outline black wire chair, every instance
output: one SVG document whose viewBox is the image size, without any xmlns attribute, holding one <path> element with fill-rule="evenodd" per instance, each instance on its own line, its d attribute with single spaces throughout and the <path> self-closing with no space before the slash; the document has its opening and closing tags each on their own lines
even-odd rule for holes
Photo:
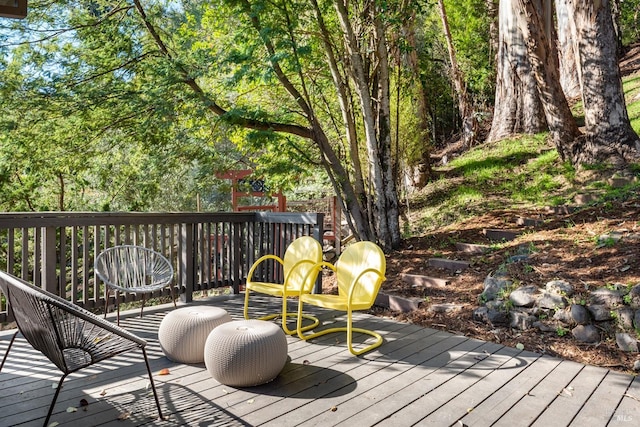
<svg viewBox="0 0 640 427">
<path fill-rule="evenodd" d="M 31 285 L 10 274 L 0 271 L 0 288 L 6 297 L 18 328 L 11 340 L 0 365 L 1 372 L 17 334 L 21 333 L 31 346 L 46 356 L 63 374 L 58 384 L 44 423 L 47 426 L 64 379 L 70 374 L 84 368 L 120 354 L 138 349 L 142 351 L 160 419 L 163 417 L 145 348 L 146 341 L 127 331 L 62 298 Z"/>
</svg>

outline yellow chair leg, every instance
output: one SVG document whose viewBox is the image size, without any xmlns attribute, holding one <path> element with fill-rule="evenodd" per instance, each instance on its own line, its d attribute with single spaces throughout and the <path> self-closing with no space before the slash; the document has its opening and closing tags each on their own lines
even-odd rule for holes
<svg viewBox="0 0 640 427">
<path fill-rule="evenodd" d="M 354 355 L 358 356 L 370 351 L 382 345 L 383 339 L 381 335 L 373 331 L 355 327 L 352 326 L 352 318 L 350 310 L 348 313 L 347 326 L 343 327 L 329 328 L 321 331 L 306 335 L 303 334 L 305 328 L 301 328 L 300 316 L 298 319 L 298 326 L 297 333 L 300 339 L 307 340 L 315 338 L 332 333 L 339 332 L 345 332 L 347 335 L 347 343 L 349 351 Z M 352 339 L 354 332 L 365 334 L 375 338 L 375 342 L 357 351 L 353 346 Z M 299 317 L 301 313 L 301 304 L 299 304 Z"/>
<path fill-rule="evenodd" d="M 291 330 L 287 327 L 287 318 L 296 318 L 299 314 L 295 312 L 289 313 L 287 311 L 287 306 L 286 297 L 283 297 L 283 304 L 282 313 L 269 314 L 258 318 L 258 320 L 272 320 L 282 316 L 281 324 L 284 332 L 289 335 L 294 335 L 297 331 L 297 329 Z M 304 318 L 311 321 L 311 324 L 301 328 L 303 332 L 314 329 L 321 323 L 317 318 L 310 315 L 302 314 L 302 318 Z M 249 297 L 249 290 L 245 289 L 244 318 L 248 321 L 250 318 L 248 313 Z"/>
</svg>

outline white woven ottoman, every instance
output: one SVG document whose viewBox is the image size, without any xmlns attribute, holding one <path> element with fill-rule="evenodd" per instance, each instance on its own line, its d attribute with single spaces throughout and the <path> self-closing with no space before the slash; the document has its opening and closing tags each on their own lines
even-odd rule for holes
<svg viewBox="0 0 640 427">
<path fill-rule="evenodd" d="M 215 328 L 209 335 L 206 341 L 204 353 L 206 367 L 210 375 L 222 384 L 239 387 L 253 386 L 263 384 L 272 380 L 280 373 L 286 363 L 288 355 L 287 340 L 282 328 L 271 322 L 258 320 L 241 320 L 226 323 Z"/>
<path fill-rule="evenodd" d="M 159 343 L 166 357 L 175 362 L 186 363 L 202 363 L 204 359 L 204 348 L 206 340 L 210 332 L 219 325 L 232 321 L 231 317 L 224 309 L 208 306 L 195 306 L 176 309 L 167 314 L 161 322 L 158 332 Z"/>
</svg>

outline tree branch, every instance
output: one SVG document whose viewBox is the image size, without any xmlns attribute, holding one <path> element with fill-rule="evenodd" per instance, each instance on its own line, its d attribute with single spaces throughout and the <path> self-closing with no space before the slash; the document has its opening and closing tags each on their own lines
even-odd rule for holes
<svg viewBox="0 0 640 427">
<path fill-rule="evenodd" d="M 206 94 L 194 78 L 190 77 L 186 69 L 175 61 L 173 56 L 148 18 L 139 0 L 133 0 L 136 8 L 147 30 L 164 56 L 176 67 L 186 85 L 190 87 L 210 111 L 226 120 L 232 124 L 255 130 L 283 132 L 299 136 L 310 139 L 314 136 L 311 129 L 300 125 L 261 121 L 244 117 L 231 117 L 228 111 L 219 105 Z"/>
</svg>

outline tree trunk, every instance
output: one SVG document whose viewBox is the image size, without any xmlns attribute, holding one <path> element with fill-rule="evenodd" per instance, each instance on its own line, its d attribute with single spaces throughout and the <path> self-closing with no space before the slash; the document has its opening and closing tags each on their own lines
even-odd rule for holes
<svg viewBox="0 0 640 427">
<path fill-rule="evenodd" d="M 409 69 L 414 80 L 412 86 L 415 93 L 417 116 L 418 114 L 420 133 L 420 139 L 424 141 L 420 162 L 417 166 L 417 177 L 413 183 L 419 188 L 424 187 L 433 174 L 430 156 L 431 152 L 430 132 L 430 116 L 428 108 L 428 93 L 424 73 L 420 73 L 420 65 L 418 57 L 418 48 L 416 40 L 415 23 L 415 13 L 413 13 L 413 18 L 403 22 L 406 43 L 408 44 L 409 48 L 405 55 L 406 60 Z M 406 3 L 404 8 L 408 8 Z"/>
<path fill-rule="evenodd" d="M 471 146 L 475 140 L 475 130 L 477 126 L 473 107 L 468 95 L 462 74 L 458 66 L 456 53 L 451 34 L 445 7 L 443 0 L 438 0 L 439 11 L 442 23 L 445 38 L 447 45 L 451 67 L 451 76 L 458 99 L 458 108 L 462 124 L 462 129 L 463 139 L 467 147 Z"/>
<path fill-rule="evenodd" d="M 490 20 L 489 33 L 490 53 L 493 64 L 497 55 L 498 49 L 499 36 L 498 17 L 498 7 L 497 0 L 485 0 L 485 6 L 487 14 Z"/>
<path fill-rule="evenodd" d="M 579 130 L 560 85 L 559 67 L 557 53 L 547 35 L 550 30 L 550 26 L 545 24 L 550 21 L 550 10 L 543 9 L 541 0 L 517 0 L 514 6 L 518 15 L 526 17 L 518 22 L 526 43 L 529 57 L 536 80 L 539 95 L 542 102 L 545 115 L 552 139 L 562 159 L 570 158 L 570 153 L 567 149 L 567 144 L 571 144 L 580 134 Z"/>
<path fill-rule="evenodd" d="M 520 133 L 537 133 L 547 129 L 544 113 L 538 94 L 523 36 L 516 21 L 523 18 L 515 14 L 512 1 L 503 1 L 499 2 L 499 45 L 497 61 L 497 80 L 493 121 L 487 140 L 493 141 Z"/>
<path fill-rule="evenodd" d="M 321 32 L 321 38 L 323 43 L 328 65 L 331 72 L 333 82 L 337 95 L 345 130 L 346 137 L 353 169 L 354 190 L 358 200 L 362 205 L 366 204 L 366 195 L 358 145 L 357 128 L 355 120 L 347 78 L 341 74 L 336 56 L 331 41 L 331 37 L 327 28 L 320 8 L 316 0 L 310 0 Z"/>
<path fill-rule="evenodd" d="M 570 19 L 567 7 L 567 0 L 555 0 L 556 10 L 557 30 L 560 72 L 560 83 L 566 98 L 570 102 L 579 100 L 581 96 L 581 87 L 578 70 L 578 60 L 576 51 L 577 46 L 571 35 L 569 19 Z"/>
<path fill-rule="evenodd" d="M 386 228 L 389 234 L 383 238 L 380 234 L 381 239 L 389 249 L 399 247 L 401 240 L 399 221 L 400 215 L 396 184 L 396 177 L 394 173 L 393 160 L 391 149 L 391 115 L 390 76 L 385 27 L 378 14 L 374 18 L 374 33 L 377 44 L 378 74 L 378 91 L 377 95 L 378 103 L 378 119 L 377 123 L 380 158 L 381 188 L 385 193 L 384 197 L 377 206 L 378 209 L 383 209 L 384 213 L 378 219 L 387 222 Z"/>
<path fill-rule="evenodd" d="M 637 160 L 640 149 L 640 140 L 631 127 L 626 107 L 616 52 L 616 39 L 608 0 L 567 0 L 569 15 L 574 18 L 571 27 L 573 35 L 578 44 L 580 70 L 583 89 L 582 95 L 585 113 L 586 136 L 570 147 L 573 164 L 605 162 L 621 165 L 629 161 Z"/>
</svg>

